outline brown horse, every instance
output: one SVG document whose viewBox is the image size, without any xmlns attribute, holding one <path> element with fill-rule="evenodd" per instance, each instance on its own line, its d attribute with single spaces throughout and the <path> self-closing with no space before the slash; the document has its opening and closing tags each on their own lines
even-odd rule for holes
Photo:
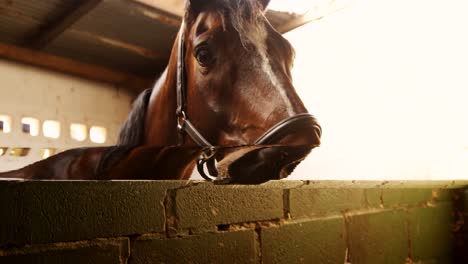
<svg viewBox="0 0 468 264">
<path fill-rule="evenodd" d="M 80 180 L 84 179 L 101 180 L 129 179 L 164 180 L 180 179 L 181 175 L 189 174 L 193 168 L 193 163 L 204 150 L 198 147 L 169 146 L 165 147 L 154 147 L 142 146 L 133 148 L 124 147 L 109 147 L 72 149 L 51 157 L 18 170 L 0 174 L 0 178 L 43 179 L 68 180 Z M 231 152 L 219 164 L 219 176 L 215 183 L 229 183 L 248 184 L 261 183 L 273 179 L 280 179 L 285 177 L 291 172 L 284 166 L 300 161 L 310 151 L 310 147 L 306 146 L 252 146 L 248 147 L 223 147 L 218 150 Z M 103 171 L 99 169 L 98 161 L 109 151 L 117 148 L 121 152 L 125 148 L 125 154 L 107 162 Z"/>
<path fill-rule="evenodd" d="M 291 73 L 294 51 L 290 44 L 269 23 L 263 13 L 269 1 L 263 0 L 189 0 L 181 28 L 173 47 L 168 66 L 153 88 L 144 91 L 135 102 L 132 111 L 121 130 L 118 146 L 114 147 L 71 150 L 28 167 L 31 172 L 21 174 L 27 178 L 40 178 L 36 176 L 29 177 L 36 168 L 47 171 L 49 178 L 128 178 L 139 177 L 136 173 L 122 168 L 146 168 L 142 171 L 155 171 L 158 166 L 143 166 L 149 159 L 171 161 L 167 164 L 177 164 L 180 168 L 170 177 L 161 176 L 161 171 L 148 178 L 188 179 L 200 154 L 199 169 L 204 176 L 203 165 L 207 163 L 210 175 L 217 176 L 214 161 L 231 160 L 228 171 L 245 174 L 235 178 L 247 180 L 259 171 L 271 172 L 273 167 L 279 172 L 273 178 L 283 177 L 291 172 L 295 165 L 307 155 L 310 150 L 320 144 L 321 128 L 307 111 L 292 85 Z M 236 154 L 242 148 L 219 148 L 214 146 L 243 146 L 275 143 L 274 147 L 250 147 L 247 152 L 250 162 Z M 275 159 L 281 159 L 280 166 L 272 166 Z M 172 154 L 160 154 L 170 148 Z M 175 145 L 180 147 L 160 147 Z"/>
</svg>

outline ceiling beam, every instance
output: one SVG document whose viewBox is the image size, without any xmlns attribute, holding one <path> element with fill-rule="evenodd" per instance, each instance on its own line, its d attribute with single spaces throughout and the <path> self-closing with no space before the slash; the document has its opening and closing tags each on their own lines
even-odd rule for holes
<svg viewBox="0 0 468 264">
<path fill-rule="evenodd" d="M 178 17 L 182 17 L 184 13 L 185 4 L 185 0 L 131 0 L 131 1 L 143 4 L 163 11 L 176 16 Z"/>
<path fill-rule="evenodd" d="M 3 58 L 36 66 L 42 67 L 68 74 L 70 74 L 88 79 L 114 84 L 123 87 L 132 89 L 135 92 L 140 92 L 153 84 L 154 79 L 150 78 L 145 78 L 131 74 L 114 70 L 100 66 L 84 63 L 38 51 L 18 47 L 0 43 L 0 58 Z"/>
<path fill-rule="evenodd" d="M 173 12 L 178 9 L 177 5 L 173 2 L 179 2 L 177 1 L 172 1 L 148 0 L 128 0 L 136 5 L 135 11 L 139 12 L 142 15 L 149 18 L 172 27 L 179 27 L 181 23 L 182 12 Z M 170 7 L 174 7 L 171 9 Z"/>
<path fill-rule="evenodd" d="M 41 31 L 26 43 L 26 46 L 31 48 L 38 49 L 42 49 L 59 36 L 70 27 L 92 10 L 104 0 L 86 0 L 81 3 L 78 7 L 74 8 L 69 12 L 65 14 L 59 19 Z"/>
<path fill-rule="evenodd" d="M 99 35 L 94 33 L 71 29 L 67 31 L 67 34 L 72 34 L 77 38 L 89 40 L 95 42 L 103 43 L 103 44 L 125 50 L 139 56 L 156 61 L 167 60 L 170 54 L 164 56 L 152 50 L 142 47 L 125 42 L 105 37 Z"/>
</svg>

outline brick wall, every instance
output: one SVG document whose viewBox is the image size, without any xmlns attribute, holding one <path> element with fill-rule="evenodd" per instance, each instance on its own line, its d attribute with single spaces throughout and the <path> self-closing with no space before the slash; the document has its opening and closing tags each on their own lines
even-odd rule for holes
<svg viewBox="0 0 468 264">
<path fill-rule="evenodd" d="M 203 182 L 156 181 L 78 182 L 36 181 L 26 182 L 4 181 L 0 183 L 0 263 L 455 263 L 467 263 L 465 242 L 467 235 L 464 219 L 468 216 L 468 193 L 465 189 L 467 182 L 316 182 L 288 181 L 272 182 L 258 186 L 217 186 Z"/>
</svg>

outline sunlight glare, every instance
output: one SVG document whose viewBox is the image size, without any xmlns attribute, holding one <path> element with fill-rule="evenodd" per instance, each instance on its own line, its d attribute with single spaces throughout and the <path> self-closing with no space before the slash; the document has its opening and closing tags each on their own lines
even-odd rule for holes
<svg viewBox="0 0 468 264">
<path fill-rule="evenodd" d="M 290 179 L 417 179 L 421 180 L 444 179 L 468 179 L 468 73 L 468 35 L 464 34 L 468 19 L 463 10 L 468 10 L 468 1 L 429 1 L 419 0 L 407 1 L 361 0 L 352 6 L 286 34 L 296 50 L 296 57 L 293 78 L 299 94 L 311 113 L 317 116 L 323 127 L 323 137 L 322 146 L 316 150 L 297 169 Z"/>
<path fill-rule="evenodd" d="M 90 128 L 90 140 L 95 143 L 99 143 L 100 144 L 105 143 L 107 135 L 107 131 L 104 127 L 94 126 Z"/>
<path fill-rule="evenodd" d="M 37 136 L 39 133 L 39 120 L 35 118 L 27 117 L 25 117 L 21 119 L 21 122 L 23 126 L 26 125 L 29 127 L 29 132 L 25 132 L 25 133 L 29 133 L 32 136 Z"/>
<path fill-rule="evenodd" d="M 6 133 L 10 133 L 11 131 L 11 117 L 7 115 L 0 115 L 0 120 L 2 123 L 2 127 L 0 131 L 1 132 Z"/>
<path fill-rule="evenodd" d="M 70 126 L 70 135 L 74 140 L 79 141 L 84 141 L 87 137 L 87 129 L 86 125 L 73 123 Z"/>
</svg>

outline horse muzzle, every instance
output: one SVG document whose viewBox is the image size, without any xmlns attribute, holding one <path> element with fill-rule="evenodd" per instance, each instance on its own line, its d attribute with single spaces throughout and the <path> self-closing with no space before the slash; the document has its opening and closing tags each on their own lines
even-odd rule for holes
<svg viewBox="0 0 468 264">
<path fill-rule="evenodd" d="M 254 144 L 257 145 L 276 144 L 297 145 L 309 145 L 313 147 L 316 147 L 320 145 L 320 139 L 322 134 L 322 130 L 315 117 L 308 113 L 303 113 L 288 118 L 281 121 L 272 127 L 257 139 Z"/>
<path fill-rule="evenodd" d="M 270 180 L 279 180 L 285 178 L 290 175 L 296 166 L 309 154 L 313 147 L 306 145 L 295 146 L 277 145 L 263 145 L 259 146 L 250 146 L 239 148 L 227 155 L 218 165 L 218 177 L 214 182 L 217 184 L 258 184 L 266 182 Z"/>
<path fill-rule="evenodd" d="M 189 121 L 186 130 L 191 137 L 198 140 L 194 140 L 201 145 L 206 147 L 204 153 L 197 162 L 197 168 L 202 177 L 207 180 L 213 180 L 219 183 L 240 183 L 251 184 L 264 182 L 268 180 L 279 179 L 283 178 L 289 175 L 298 163 L 314 148 L 320 145 L 321 128 L 313 115 L 307 113 L 303 113 L 285 119 L 273 126 L 257 139 L 252 146 L 248 146 L 238 149 L 235 154 L 231 154 L 229 159 L 222 153 L 223 158 L 218 165 L 225 164 L 229 161 L 228 169 L 222 169 L 222 174 L 216 166 L 214 158 L 223 152 L 233 153 L 233 148 L 222 151 L 220 147 L 215 147 L 209 144 L 193 126 Z M 205 164 L 211 177 L 206 174 L 204 169 Z"/>
</svg>

